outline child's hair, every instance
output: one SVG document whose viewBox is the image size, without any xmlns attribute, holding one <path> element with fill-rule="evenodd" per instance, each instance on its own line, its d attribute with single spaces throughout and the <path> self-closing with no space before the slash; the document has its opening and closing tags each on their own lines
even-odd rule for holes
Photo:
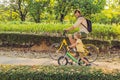
<svg viewBox="0 0 120 80">
<path fill-rule="evenodd" d="M 81 36 L 80 33 L 79 35 L 78 33 L 77 36 L 80 40 Z"/>
</svg>

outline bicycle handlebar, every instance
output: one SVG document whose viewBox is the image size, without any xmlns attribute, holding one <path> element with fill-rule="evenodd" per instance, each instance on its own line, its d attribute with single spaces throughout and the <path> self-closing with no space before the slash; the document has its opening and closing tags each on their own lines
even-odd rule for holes
<svg viewBox="0 0 120 80">
<path fill-rule="evenodd" d="M 63 32 L 63 36 L 67 37 L 66 36 L 67 31 L 65 29 Z"/>
</svg>

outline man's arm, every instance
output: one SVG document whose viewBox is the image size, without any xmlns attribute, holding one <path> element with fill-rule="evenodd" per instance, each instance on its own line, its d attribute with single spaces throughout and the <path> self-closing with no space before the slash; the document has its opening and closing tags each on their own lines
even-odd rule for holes
<svg viewBox="0 0 120 80">
<path fill-rule="evenodd" d="M 74 29 L 75 28 L 79 27 L 83 20 L 82 16 L 81 18 L 78 18 L 74 25 L 67 29 L 65 30 L 69 31 Z"/>
<path fill-rule="evenodd" d="M 72 26 L 70 28 L 66 29 L 66 31 L 70 31 L 74 29 L 76 27 Z"/>
</svg>

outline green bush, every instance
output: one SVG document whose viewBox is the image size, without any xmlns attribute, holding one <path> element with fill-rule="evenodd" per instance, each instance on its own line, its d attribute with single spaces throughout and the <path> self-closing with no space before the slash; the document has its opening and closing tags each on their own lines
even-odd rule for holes
<svg viewBox="0 0 120 80">
<path fill-rule="evenodd" d="M 3 80 L 119 80 L 120 78 L 120 72 L 108 73 L 107 74 L 103 72 L 101 71 L 103 70 L 93 69 L 89 67 L 75 66 L 11 66 L 1 65 L 0 68 L 0 79 Z"/>
<path fill-rule="evenodd" d="M 100 47 L 104 46 L 108 47 L 106 46 L 111 46 L 111 41 L 106 40 L 102 41 L 104 40 L 94 39 L 84 39 L 82 40 L 84 44 L 93 44 L 100 48 Z"/>
<path fill-rule="evenodd" d="M 93 30 L 91 34 L 92 37 L 93 35 L 93 39 L 95 36 L 97 39 L 110 40 L 116 39 L 120 39 L 120 25 L 111 25 L 97 24 L 93 24 Z"/>
<path fill-rule="evenodd" d="M 51 36 L 52 35 L 42 34 L 34 34 L 18 33 L 0 33 L 0 46 L 9 47 L 20 47 L 18 48 L 23 47 L 29 48 L 36 44 L 40 45 L 41 43 L 41 42 L 45 41 L 45 42 L 48 47 L 53 43 L 60 43 L 62 41 L 63 37 L 59 36 L 61 35 L 55 36 L 58 34 L 54 34 Z M 106 51 L 111 47 L 115 47 L 119 48 L 120 46 L 120 41 L 118 40 L 110 40 L 112 41 L 108 40 L 103 40 L 95 39 L 91 39 L 87 38 L 89 39 L 82 39 L 83 43 L 86 44 L 93 44 L 97 47 L 98 47 L 101 53 L 102 50 L 106 50 Z M 67 40 L 69 43 L 68 37 Z"/>
<path fill-rule="evenodd" d="M 59 23 L 38 23 L 38 24 L 31 22 L 17 22 L 13 21 L 15 22 L 0 22 L 0 32 L 12 32 L 27 33 L 33 33 L 37 34 L 44 33 L 60 33 L 60 32 L 62 33 L 64 29 L 65 29 L 73 25 L 74 24 L 66 23 L 63 24 Z M 120 25 L 114 25 L 100 24 L 94 23 L 93 26 L 93 30 L 91 34 L 90 33 L 89 37 L 100 39 L 107 40 L 117 39 L 120 39 Z M 78 30 L 78 29 L 74 30 L 69 33 L 72 33 Z"/>
<path fill-rule="evenodd" d="M 60 43 L 63 38 L 61 35 L 55 36 L 58 34 L 54 34 L 51 36 L 52 35 L 42 34 L 33 34 L 19 33 L 0 33 L 0 39 L 1 45 L 3 45 L 7 44 L 7 46 L 10 45 L 10 46 L 19 45 L 17 46 L 24 45 L 31 46 L 35 44 L 39 44 L 43 41 L 47 41 L 47 43 L 51 44 L 57 42 L 55 43 Z M 102 40 L 94 39 L 82 39 L 83 43 L 86 44 L 93 44 L 100 48 L 100 47 L 104 46 L 108 47 L 107 46 L 111 47 L 109 46 L 113 46 L 117 45 L 115 46 L 119 45 L 118 42 L 120 42 L 120 41 L 116 40 L 118 41 L 114 41 L 114 39 L 112 42 L 108 40 L 109 41 L 105 40 L 107 41 L 103 40 L 105 41 Z M 68 42 L 69 42 L 69 41 L 67 38 Z"/>
<path fill-rule="evenodd" d="M 120 48 L 120 41 L 116 40 L 112 40 L 111 43 L 112 46 L 115 47 Z"/>
</svg>

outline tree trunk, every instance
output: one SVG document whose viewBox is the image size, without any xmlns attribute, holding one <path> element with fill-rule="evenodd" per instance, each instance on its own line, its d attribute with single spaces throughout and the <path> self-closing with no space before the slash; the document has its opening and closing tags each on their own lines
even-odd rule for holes
<svg viewBox="0 0 120 80">
<path fill-rule="evenodd" d="M 40 23 L 40 10 L 38 8 L 36 15 L 35 13 L 36 19 L 36 21 L 34 22 L 39 23 Z"/>
<path fill-rule="evenodd" d="M 12 20 L 12 10 L 10 10 L 10 20 Z"/>
<path fill-rule="evenodd" d="M 40 23 L 40 17 L 35 16 L 37 15 L 32 14 L 32 16 L 34 20 L 36 23 Z"/>
<path fill-rule="evenodd" d="M 21 21 L 25 21 L 26 15 L 21 14 L 23 15 L 20 16 L 21 20 Z"/>
<path fill-rule="evenodd" d="M 25 21 L 26 16 L 28 12 L 26 8 L 25 7 L 24 12 L 21 7 L 22 5 L 21 6 L 22 0 L 18 0 L 18 4 L 17 2 L 18 6 L 18 9 L 21 21 Z"/>
<path fill-rule="evenodd" d="M 60 16 L 60 22 L 62 22 L 63 24 L 64 16 L 62 13 Z"/>
<path fill-rule="evenodd" d="M 36 23 L 40 23 L 40 18 L 36 18 L 35 21 Z"/>
</svg>

